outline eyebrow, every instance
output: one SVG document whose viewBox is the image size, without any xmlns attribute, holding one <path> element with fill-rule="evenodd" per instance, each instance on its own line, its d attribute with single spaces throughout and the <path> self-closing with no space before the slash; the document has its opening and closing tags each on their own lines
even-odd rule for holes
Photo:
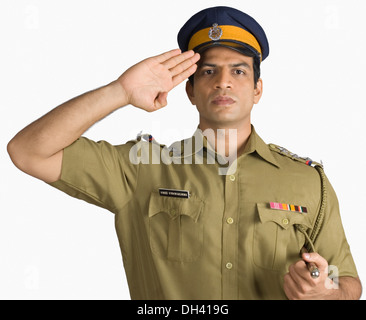
<svg viewBox="0 0 366 320">
<path fill-rule="evenodd" d="M 248 63 L 244 62 L 239 62 L 241 63 L 229 64 L 229 66 L 234 68 L 239 67 L 244 67 L 250 70 L 251 68 L 251 67 Z M 210 67 L 214 68 L 218 66 L 216 64 L 206 63 L 201 63 L 203 64 L 199 65 L 199 68 L 206 67 Z"/>
<path fill-rule="evenodd" d="M 248 63 L 244 62 L 240 62 L 242 63 L 232 64 L 229 66 L 234 67 L 240 67 L 240 66 L 244 67 L 248 69 L 251 69 L 251 67 Z"/>
</svg>

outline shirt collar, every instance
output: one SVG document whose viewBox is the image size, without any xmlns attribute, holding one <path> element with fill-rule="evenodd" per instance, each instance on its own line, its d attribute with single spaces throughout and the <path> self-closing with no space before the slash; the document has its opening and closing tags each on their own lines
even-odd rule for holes
<svg viewBox="0 0 366 320">
<path fill-rule="evenodd" d="M 200 152 L 204 149 L 212 155 L 217 156 L 216 152 L 207 139 L 200 128 L 197 128 L 192 137 L 184 140 L 173 143 L 170 147 L 175 157 L 189 157 L 195 154 L 202 153 Z M 253 125 L 251 127 L 251 133 L 248 140 L 244 150 L 243 155 L 248 154 L 255 152 L 264 160 L 278 167 L 281 167 L 273 156 L 268 146 L 260 137 L 256 132 Z"/>
<path fill-rule="evenodd" d="M 268 162 L 278 167 L 280 167 L 279 163 L 277 161 L 274 157 L 268 146 L 261 138 L 256 132 L 254 127 L 252 124 L 251 129 L 251 134 L 245 147 L 243 154 L 249 154 L 255 152 L 263 159 Z"/>
</svg>

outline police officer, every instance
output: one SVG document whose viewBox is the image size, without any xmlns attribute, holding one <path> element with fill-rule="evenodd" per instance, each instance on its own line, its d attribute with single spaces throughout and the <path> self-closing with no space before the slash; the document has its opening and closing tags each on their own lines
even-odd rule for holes
<svg viewBox="0 0 366 320">
<path fill-rule="evenodd" d="M 259 65 L 268 57 L 269 47 L 265 32 L 253 18 L 242 12 L 228 7 L 214 7 L 203 10 L 191 17 L 178 33 L 179 48 L 147 59 L 131 67 L 116 80 L 103 87 L 84 94 L 61 105 L 20 131 L 8 144 L 8 151 L 15 165 L 23 171 L 56 187 L 70 195 L 107 209 L 115 214 L 116 228 L 132 299 L 359 299 L 361 292 L 361 284 L 344 234 L 335 193 L 319 164 L 298 156 L 277 145 L 266 145 L 251 125 L 251 110 L 260 100 L 263 91 Z M 158 144 L 151 135 L 140 135 L 137 139 L 115 147 L 104 141 L 97 143 L 81 136 L 92 125 L 117 109 L 129 104 L 150 112 L 166 106 L 168 92 L 187 78 L 186 90 L 191 103 L 197 107 L 200 117 L 199 126 L 193 137 L 176 143 L 170 149 Z M 328 276 L 328 269 L 333 270 L 333 277 Z M 318 271 L 309 273 L 310 266 Z"/>
</svg>

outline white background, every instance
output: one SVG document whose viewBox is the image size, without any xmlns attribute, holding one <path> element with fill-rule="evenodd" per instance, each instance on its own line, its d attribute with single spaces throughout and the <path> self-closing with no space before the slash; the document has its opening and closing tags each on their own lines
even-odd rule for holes
<svg viewBox="0 0 366 320">
<path fill-rule="evenodd" d="M 116 78 L 131 65 L 145 58 L 177 47 L 176 36 L 180 28 L 191 15 L 206 7 L 217 5 L 231 5 L 255 17 L 266 31 L 271 49 L 269 57 L 262 63 L 262 76 L 264 83 L 264 96 L 253 112 L 253 122 L 258 132 L 267 143 L 274 142 L 300 155 L 323 161 L 328 176 L 338 195 L 345 230 L 361 279 L 366 278 L 366 260 L 364 252 L 366 218 L 365 127 L 366 110 L 364 101 L 366 65 L 364 32 L 366 28 L 364 16 L 366 5 L 363 0 L 319 0 L 297 1 L 290 0 L 190 1 L 60 0 L 54 1 L 38 0 L 0 0 L 0 108 L 0 299 L 130 299 L 117 238 L 115 234 L 113 214 L 67 196 L 43 183 L 22 173 L 13 166 L 6 151 L 6 144 L 20 129 L 61 103 L 75 96 L 108 83 Z M 152 133 L 158 141 L 167 144 L 191 136 L 198 123 L 198 114 L 186 97 L 183 83 L 170 93 L 168 107 L 155 113 L 150 114 L 129 106 L 114 113 L 88 130 L 85 135 L 96 140 L 103 139 L 118 145 L 134 138 L 139 131 Z"/>
</svg>

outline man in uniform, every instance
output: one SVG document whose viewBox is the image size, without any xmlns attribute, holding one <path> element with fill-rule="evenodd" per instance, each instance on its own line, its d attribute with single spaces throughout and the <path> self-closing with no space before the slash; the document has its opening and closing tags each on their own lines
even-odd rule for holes
<svg viewBox="0 0 366 320">
<path fill-rule="evenodd" d="M 361 292 L 361 285 L 343 230 L 336 196 L 320 165 L 299 157 L 276 145 L 266 145 L 251 125 L 250 114 L 254 104 L 258 103 L 262 94 L 262 81 L 260 77 L 260 63 L 270 54 L 267 39 L 262 27 L 252 18 L 239 10 L 226 7 L 216 7 L 203 10 L 189 19 L 177 35 L 180 48 L 146 59 L 127 70 L 118 79 L 103 87 L 84 94 L 61 105 L 20 131 L 8 144 L 8 151 L 15 165 L 25 172 L 46 182 L 70 195 L 107 209 L 115 214 L 115 224 L 132 299 L 359 299 Z M 113 146 L 105 141 L 95 142 L 80 136 L 92 125 L 117 109 L 129 104 L 150 112 L 166 106 L 168 91 L 188 78 L 186 90 L 191 103 L 197 107 L 200 117 L 199 126 L 193 137 L 174 144 L 170 149 L 158 144 L 150 135 L 140 135 L 138 139 L 119 146 Z M 310 266 L 317 269 L 316 273 L 309 273 Z M 328 276 L 328 269 L 333 272 L 333 276 Z M 299 253 L 305 247 L 309 252 Z"/>
</svg>

